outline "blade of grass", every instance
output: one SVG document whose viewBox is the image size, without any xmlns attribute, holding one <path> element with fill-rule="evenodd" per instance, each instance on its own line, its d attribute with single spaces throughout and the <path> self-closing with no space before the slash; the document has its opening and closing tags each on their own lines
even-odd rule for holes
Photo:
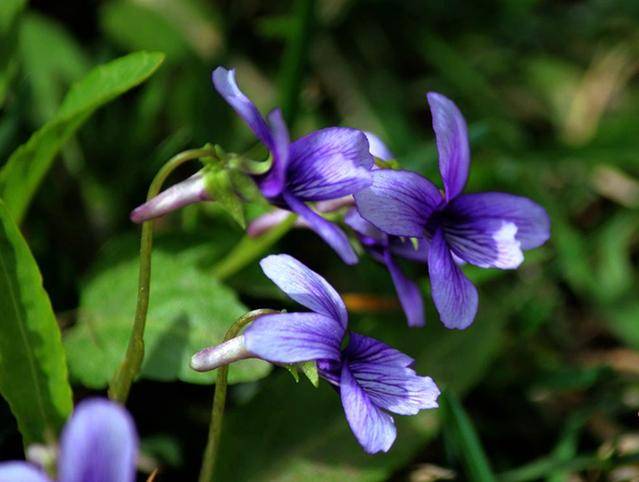
<svg viewBox="0 0 639 482">
<path fill-rule="evenodd" d="M 473 482 L 497 482 L 481 443 L 470 418 L 455 395 L 450 391 L 445 391 L 440 398 L 440 405 L 444 410 L 445 418 L 444 429 L 445 439 L 454 445 L 452 453 L 458 458 L 463 465 L 468 479 Z"/>
<path fill-rule="evenodd" d="M 299 110 L 299 97 L 304 69 L 308 56 L 308 49 L 313 25 L 315 0 L 296 0 L 294 15 L 294 29 L 290 34 L 282 62 L 280 78 L 280 97 L 284 115 L 287 125 L 292 126 Z"/>
</svg>

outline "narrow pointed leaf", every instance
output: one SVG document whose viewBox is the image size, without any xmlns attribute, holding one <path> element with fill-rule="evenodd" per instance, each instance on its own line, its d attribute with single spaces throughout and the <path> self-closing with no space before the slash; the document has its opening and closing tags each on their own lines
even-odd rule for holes
<svg viewBox="0 0 639 482">
<path fill-rule="evenodd" d="M 0 195 L 16 222 L 20 223 L 34 195 L 59 151 L 95 110 L 144 81 L 158 68 L 164 59 L 164 55 L 160 53 L 137 52 L 120 58 L 95 68 L 70 89 L 54 117 L 31 136 L 29 140 L 15 151 L 0 172 Z"/>
<path fill-rule="evenodd" d="M 4 203 L 0 202 L 0 392 L 7 401 L 17 421 L 25 446 L 32 443 L 50 441 L 61 427 L 72 408 L 72 396 L 67 374 L 67 369 L 60 331 L 48 296 L 43 287 L 41 274 L 25 240 L 11 217 Z"/>
</svg>

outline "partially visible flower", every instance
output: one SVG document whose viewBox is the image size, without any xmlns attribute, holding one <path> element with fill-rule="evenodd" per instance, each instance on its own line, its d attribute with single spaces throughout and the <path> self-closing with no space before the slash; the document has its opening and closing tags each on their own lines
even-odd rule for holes
<svg viewBox="0 0 639 482">
<path fill-rule="evenodd" d="M 127 411 L 115 403 L 102 399 L 92 399 L 80 402 L 63 431 L 58 462 L 57 482 L 134 482 L 138 443 L 138 439 L 134 424 Z M 0 463 L 0 482 L 51 482 L 51 480 L 40 468 L 25 462 L 14 461 Z"/>
<path fill-rule="evenodd" d="M 549 238 L 550 224 L 548 216 L 543 208 L 527 198 L 495 192 L 474 194 L 461 194 L 467 180 L 470 161 L 470 150 L 464 118 L 453 102 L 438 93 L 428 93 L 428 100 L 431 109 L 439 156 L 439 166 L 444 186 L 443 194 L 429 181 L 415 173 L 406 171 L 374 170 L 372 187 L 355 194 L 357 208 L 361 216 L 385 233 L 395 236 L 421 238 L 428 243 L 428 267 L 433 299 L 443 323 L 449 328 L 463 329 L 471 324 L 476 314 L 478 302 L 477 290 L 463 273 L 458 264 L 463 261 L 484 268 L 515 269 L 523 262 L 523 251 L 540 246 Z"/>
<path fill-rule="evenodd" d="M 332 200 L 356 193 L 371 184 L 370 170 L 373 164 L 367 139 L 363 132 L 355 129 L 338 127 L 325 128 L 311 133 L 293 142 L 289 141 L 289 135 L 280 110 L 273 110 L 265 120 L 254 105 L 239 88 L 235 80 L 235 71 L 219 67 L 213 73 L 213 82 L 216 89 L 253 131 L 262 144 L 268 149 L 271 159 L 271 167 L 267 172 L 253 177 L 262 193 L 272 205 L 295 212 L 349 264 L 357 263 L 357 257 L 341 229 L 318 214 L 305 203 Z M 185 191 L 185 198 L 172 196 L 169 203 L 160 202 L 162 206 L 172 203 L 179 207 L 208 197 L 205 178 L 201 177 L 196 184 Z M 156 211 L 148 208 L 153 200 L 135 210 L 132 218 L 137 222 L 156 217 Z M 157 197 L 168 195 L 169 189 Z M 160 214 L 168 212 L 164 208 Z"/>
<path fill-rule="evenodd" d="M 273 363 L 295 363 L 313 360 L 317 362 L 320 376 L 338 388 L 348 423 L 357 440 L 369 454 L 388 451 L 396 438 L 396 428 L 391 414 L 412 415 L 423 409 L 436 408 L 439 390 L 431 378 L 418 376 L 411 367 L 413 359 L 382 342 L 347 330 L 348 316 L 344 302 L 332 286 L 322 277 L 289 255 L 271 255 L 262 260 L 260 264 L 266 275 L 294 300 L 312 311 L 265 315 L 255 320 L 242 335 L 215 347 L 205 349 L 192 357 L 191 367 L 201 371 L 210 370 L 242 358 L 257 357 Z M 341 347 L 345 335 L 349 338 L 346 348 Z"/>
<path fill-rule="evenodd" d="M 361 244 L 375 260 L 385 265 L 391 275 L 401 306 L 405 313 L 409 326 L 414 327 L 425 326 L 425 317 L 422 296 L 418 286 L 404 275 L 395 260 L 396 256 L 414 261 L 423 263 L 427 262 L 428 252 L 426 243 L 422 241 L 416 247 L 410 240 L 389 235 L 381 231 L 360 216 L 356 209 L 352 208 L 345 216 L 345 221 L 356 233 Z"/>
</svg>

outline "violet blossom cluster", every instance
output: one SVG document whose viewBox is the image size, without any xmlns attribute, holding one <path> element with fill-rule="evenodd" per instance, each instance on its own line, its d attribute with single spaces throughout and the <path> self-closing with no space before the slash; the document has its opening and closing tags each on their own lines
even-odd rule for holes
<svg viewBox="0 0 639 482">
<path fill-rule="evenodd" d="M 332 127 L 318 130 L 291 142 L 280 109 L 273 110 L 265 119 L 236 83 L 234 71 L 218 67 L 213 73 L 213 86 L 242 118 L 269 153 L 270 168 L 261 174 L 248 173 L 275 211 L 253 222 L 247 232 L 255 236 L 284 219 L 287 211 L 298 214 L 300 224 L 314 230 L 348 265 L 357 263 L 357 256 L 344 230 L 322 214 L 348 209 L 343 219 L 365 251 L 388 269 L 409 325 L 416 328 L 426 324 L 421 288 L 401 271 L 398 258 L 426 265 L 434 304 L 445 327 L 463 330 L 472 324 L 478 309 L 478 292 L 461 268 L 467 263 L 482 268 L 515 269 L 523 262 L 523 251 L 542 245 L 550 236 L 550 222 L 545 210 L 528 198 L 496 192 L 472 194 L 463 193 L 469 174 L 470 150 L 466 123 L 456 104 L 439 93 L 427 93 L 438 151 L 443 190 L 415 172 L 389 168 L 393 155 L 376 135 L 352 128 Z M 250 356 L 285 364 L 314 361 L 321 376 L 339 391 L 348 424 L 361 445 L 369 454 L 388 450 L 397 436 L 391 414 L 408 415 L 437 406 L 438 388 L 430 378 L 415 374 L 412 358 L 375 339 L 349 331 L 346 308 L 341 298 L 324 278 L 287 254 L 264 258 L 260 264 L 266 275 L 294 300 L 312 311 L 259 316 L 241 335 L 222 344 L 202 350 L 192 358 L 192 368 L 203 372 Z M 215 199 L 215 193 L 207 191 L 206 174 L 202 172 L 172 187 L 132 212 L 132 219 L 139 223 L 195 202 Z"/>
</svg>

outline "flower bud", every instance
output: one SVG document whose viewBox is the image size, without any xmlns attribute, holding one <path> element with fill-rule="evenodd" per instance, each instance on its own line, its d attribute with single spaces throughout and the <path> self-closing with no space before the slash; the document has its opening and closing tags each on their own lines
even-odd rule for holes
<svg viewBox="0 0 639 482">
<path fill-rule="evenodd" d="M 206 189 L 203 172 L 200 171 L 187 179 L 165 190 L 150 200 L 133 210 L 130 215 L 131 222 L 140 223 L 159 217 L 188 205 L 196 203 L 201 201 L 212 200 Z"/>
<path fill-rule="evenodd" d="M 248 351 L 245 342 L 244 336 L 242 335 L 231 339 L 218 345 L 206 348 L 193 355 L 189 366 L 194 370 L 202 372 L 213 370 L 222 366 L 227 365 L 239 360 L 254 357 L 252 353 Z"/>
</svg>

